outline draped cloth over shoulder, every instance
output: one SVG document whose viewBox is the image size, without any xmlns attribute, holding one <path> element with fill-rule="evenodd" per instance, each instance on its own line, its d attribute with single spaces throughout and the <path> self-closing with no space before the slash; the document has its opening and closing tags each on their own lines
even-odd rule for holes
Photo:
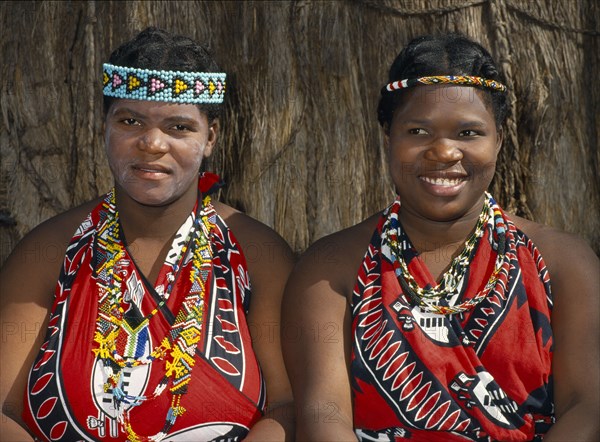
<svg viewBox="0 0 600 442">
<path fill-rule="evenodd" d="M 104 391 L 106 377 L 100 360 L 96 358 L 92 350 L 98 310 L 98 292 L 94 267 L 100 259 L 96 238 L 99 227 L 106 215 L 100 203 L 81 224 L 69 245 L 57 286 L 46 338 L 29 375 L 23 416 L 30 429 L 42 440 L 105 440 L 124 441 L 128 438 L 119 424 L 112 394 Z M 203 336 L 196 348 L 193 370 L 187 393 L 182 396 L 181 404 L 186 410 L 176 421 L 167 438 L 174 441 L 193 440 L 240 440 L 262 415 L 266 402 L 264 381 L 253 349 L 246 319 L 251 293 L 245 258 L 234 235 L 209 205 L 206 210 L 212 211 L 214 226 L 211 239 L 212 268 L 208 277 L 202 328 Z M 146 355 L 169 333 L 181 302 L 191 288 L 191 256 L 183 249 L 195 216 L 193 211 L 177 233 L 156 282 L 152 284 L 138 271 L 132 258 L 128 254 L 118 265 L 123 278 L 125 316 L 131 318 L 116 343 L 121 355 L 130 350 L 137 357 Z M 144 402 L 130 410 L 131 423 L 138 435 L 145 436 L 160 433 L 172 398 L 167 392 Z M 123 388 L 126 395 L 150 396 L 165 373 L 165 362 L 157 359 L 150 364 L 123 369 Z M 219 187 L 220 181 L 216 175 L 205 173 L 199 179 L 199 199 Z M 147 337 L 131 332 L 136 326 L 135 318 L 149 315 L 165 297 L 167 301 L 149 321 Z"/>
<path fill-rule="evenodd" d="M 533 243 L 502 213 L 507 228 L 506 239 L 507 278 L 500 278 L 486 298 L 469 311 L 452 315 L 427 313 L 410 303 L 410 297 L 404 294 L 395 272 L 397 264 L 386 247 L 382 247 L 382 229 L 388 216 L 396 208 L 393 203 L 382 215 L 360 268 L 352 299 L 352 349 L 351 378 L 354 403 L 354 427 L 359 440 L 472 441 L 523 441 L 540 440 L 554 420 L 551 365 L 553 340 L 550 319 L 552 304 L 549 276 L 542 258 Z M 477 246 L 457 302 L 462 302 L 475 296 L 487 283 L 496 259 L 494 232 L 488 224 Z M 421 287 L 438 285 L 416 252 L 406 258 L 411 273 Z"/>
</svg>

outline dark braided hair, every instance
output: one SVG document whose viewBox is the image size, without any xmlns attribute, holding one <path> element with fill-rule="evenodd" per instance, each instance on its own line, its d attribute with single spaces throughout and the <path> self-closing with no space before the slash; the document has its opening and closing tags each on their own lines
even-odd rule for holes
<svg viewBox="0 0 600 442">
<path fill-rule="evenodd" d="M 415 38 L 409 42 L 392 63 L 389 73 L 388 83 L 401 80 L 436 75 L 463 75 L 476 76 L 499 81 L 505 83 L 503 76 L 499 71 L 492 57 L 487 50 L 477 43 L 461 35 L 455 34 L 447 34 L 439 36 L 428 35 Z M 387 131 L 391 124 L 394 111 L 401 103 L 406 90 L 399 90 L 392 92 L 382 92 L 377 111 L 380 125 Z M 507 94 L 482 87 L 487 104 L 491 104 L 495 119 L 496 125 L 499 129 L 505 122 L 508 112 Z"/>
<path fill-rule="evenodd" d="M 179 71 L 190 72 L 221 72 L 207 47 L 187 37 L 170 33 L 154 27 L 149 27 L 140 33 L 130 41 L 124 43 L 111 53 L 108 62 L 114 65 L 144 69 Z M 222 104 L 209 103 L 197 105 L 201 111 L 206 113 L 209 122 L 221 116 L 222 110 Z M 104 96 L 103 107 L 106 116 L 115 98 Z"/>
</svg>

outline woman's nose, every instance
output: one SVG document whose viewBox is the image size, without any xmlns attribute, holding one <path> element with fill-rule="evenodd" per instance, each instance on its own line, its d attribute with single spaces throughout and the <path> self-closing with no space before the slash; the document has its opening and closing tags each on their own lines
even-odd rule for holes
<svg viewBox="0 0 600 442">
<path fill-rule="evenodd" d="M 463 157 L 463 153 L 454 140 L 442 138 L 439 138 L 434 140 L 425 153 L 425 158 L 428 160 L 443 163 L 451 163 L 460 161 Z"/>
<path fill-rule="evenodd" d="M 149 153 L 162 153 L 167 152 L 169 148 L 165 135 L 160 129 L 156 128 L 152 128 L 145 132 L 141 137 L 139 143 L 139 148 Z"/>
</svg>

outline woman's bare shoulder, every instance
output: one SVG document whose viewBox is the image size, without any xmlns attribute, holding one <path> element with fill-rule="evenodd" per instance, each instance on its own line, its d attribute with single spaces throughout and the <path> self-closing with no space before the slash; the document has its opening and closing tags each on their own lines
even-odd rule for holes
<svg viewBox="0 0 600 442">
<path fill-rule="evenodd" d="M 347 293 L 352 289 L 359 268 L 368 246 L 370 240 L 375 230 L 380 213 L 377 213 L 358 224 L 321 238 L 311 245 L 301 256 L 292 275 L 293 279 L 302 279 L 306 285 L 313 281 L 326 279 L 336 291 Z"/>
<path fill-rule="evenodd" d="M 253 299 L 257 299 L 257 295 L 264 291 L 273 292 L 268 296 L 281 292 L 283 288 L 274 288 L 284 286 L 295 262 L 294 254 L 288 244 L 275 230 L 263 223 L 221 202 L 213 202 L 214 208 L 227 225 L 239 243 L 247 264 L 253 287 Z"/>
<path fill-rule="evenodd" d="M 82 204 L 50 218 L 32 229 L 21 241 L 14 250 L 16 250 L 25 243 L 26 244 L 32 243 L 46 245 L 51 245 L 58 248 L 66 247 L 71 239 L 77 228 L 96 205 L 101 201 L 98 198 Z"/>
<path fill-rule="evenodd" d="M 581 276 L 590 271 L 596 273 L 598 272 L 598 258 L 587 241 L 575 234 L 564 231 L 554 227 L 538 223 L 516 216 L 510 216 L 515 224 L 535 245 L 540 252 L 545 261 L 551 276 L 552 277 L 560 276 L 564 274 L 568 277 L 574 277 L 573 272 L 573 266 L 578 270 L 574 272 Z"/>
<path fill-rule="evenodd" d="M 273 229 L 265 224 L 230 206 L 221 202 L 215 201 L 213 205 L 218 214 L 226 223 L 240 243 L 245 253 L 263 256 L 271 255 L 275 254 L 280 257 L 285 256 L 286 260 L 293 260 L 292 256 L 292 252 L 286 241 Z"/>
<path fill-rule="evenodd" d="M 13 250 L 2 267 L 1 278 L 3 287 L 7 294 L 11 293 L 15 295 L 14 299 L 6 294 L 2 296 L 2 304 L 10 302 L 28 302 L 42 303 L 46 296 L 51 295 L 59 275 L 66 249 L 77 228 L 99 200 L 93 200 L 48 219 L 33 229 L 23 237 Z M 28 295 L 32 299 L 25 299 L 23 293 L 24 285 L 28 285 Z M 35 274 L 35 278 L 30 277 Z"/>
</svg>

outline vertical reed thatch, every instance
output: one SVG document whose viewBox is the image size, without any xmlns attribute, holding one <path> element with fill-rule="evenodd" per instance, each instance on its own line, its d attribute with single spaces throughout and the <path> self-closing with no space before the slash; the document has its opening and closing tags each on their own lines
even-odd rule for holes
<svg viewBox="0 0 600 442">
<path fill-rule="evenodd" d="M 229 75 L 227 111 L 219 150 L 207 167 L 220 173 L 229 182 L 222 199 L 277 229 L 296 251 L 304 249 L 317 238 L 357 222 L 384 206 L 393 197 L 375 113 L 380 86 L 385 82 L 389 65 L 401 47 L 417 34 L 451 31 L 467 34 L 491 49 L 508 76 L 512 108 L 493 192 L 508 209 L 583 236 L 600 252 L 598 117 L 598 3 L 592 0 L 443 0 L 359 1 L 231 2 L 7 2 L 0 4 L 2 63 L 0 74 L 1 96 L 0 262 L 5 258 L 18 239 L 42 220 L 106 191 L 112 185 L 102 142 L 100 68 L 112 49 L 150 24 L 195 37 L 208 43 Z"/>
</svg>

